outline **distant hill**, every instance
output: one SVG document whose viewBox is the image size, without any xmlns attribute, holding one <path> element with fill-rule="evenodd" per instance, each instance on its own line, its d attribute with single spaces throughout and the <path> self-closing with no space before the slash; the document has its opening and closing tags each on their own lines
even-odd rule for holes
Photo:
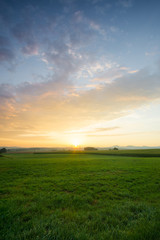
<svg viewBox="0 0 160 240">
<path fill-rule="evenodd" d="M 97 148 L 93 147 L 85 147 L 84 150 L 87 151 L 92 151 L 99 150 Z"/>
</svg>

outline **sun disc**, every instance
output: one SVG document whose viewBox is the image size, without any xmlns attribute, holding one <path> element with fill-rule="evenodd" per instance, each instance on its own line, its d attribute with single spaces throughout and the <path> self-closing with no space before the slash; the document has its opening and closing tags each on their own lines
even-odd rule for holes
<svg viewBox="0 0 160 240">
<path fill-rule="evenodd" d="M 73 139 L 72 141 L 72 145 L 73 144 L 75 148 L 79 146 L 80 142 L 78 139 Z"/>
</svg>

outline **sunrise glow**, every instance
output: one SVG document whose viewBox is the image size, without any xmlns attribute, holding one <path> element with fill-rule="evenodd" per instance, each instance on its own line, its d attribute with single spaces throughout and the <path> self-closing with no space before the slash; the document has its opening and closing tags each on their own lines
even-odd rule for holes
<svg viewBox="0 0 160 240">
<path fill-rule="evenodd" d="M 80 144 L 81 143 L 80 139 L 74 138 L 76 139 L 72 139 L 71 142 L 71 143 L 76 149 Z"/>
</svg>

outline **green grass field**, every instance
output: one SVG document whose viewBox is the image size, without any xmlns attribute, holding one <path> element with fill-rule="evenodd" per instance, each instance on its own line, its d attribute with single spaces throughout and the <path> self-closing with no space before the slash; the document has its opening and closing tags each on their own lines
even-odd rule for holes
<svg viewBox="0 0 160 240">
<path fill-rule="evenodd" d="M 147 157 L 137 151 L 132 152 L 127 151 L 127 156 L 123 156 L 124 152 L 116 151 L 117 156 L 104 154 L 104 152 L 82 154 L 78 153 L 66 154 L 34 154 L 30 153 L 18 154 L 6 154 L 0 158 L 1 177 L 1 228 L 0 239 L 5 240 L 113 240 L 160 240 L 160 163 L 159 150 L 148 150 Z"/>
</svg>

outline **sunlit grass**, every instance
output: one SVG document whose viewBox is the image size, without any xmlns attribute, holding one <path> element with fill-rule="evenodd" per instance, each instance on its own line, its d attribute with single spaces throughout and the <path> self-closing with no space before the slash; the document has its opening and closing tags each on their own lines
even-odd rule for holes
<svg viewBox="0 0 160 240">
<path fill-rule="evenodd" d="M 88 154 L 58 154 L 10 154 L 6 155 L 0 159 L 1 169 L 1 220 L 2 228 L 0 237 L 4 240 L 29 240 L 33 239 L 40 240 L 50 240 L 54 239 L 59 240 L 105 240 L 109 239 L 132 240 L 156 240 L 160 239 L 160 201 L 160 184 L 159 180 L 160 172 L 160 157 L 151 158 L 135 157 L 112 156 Z"/>
</svg>

